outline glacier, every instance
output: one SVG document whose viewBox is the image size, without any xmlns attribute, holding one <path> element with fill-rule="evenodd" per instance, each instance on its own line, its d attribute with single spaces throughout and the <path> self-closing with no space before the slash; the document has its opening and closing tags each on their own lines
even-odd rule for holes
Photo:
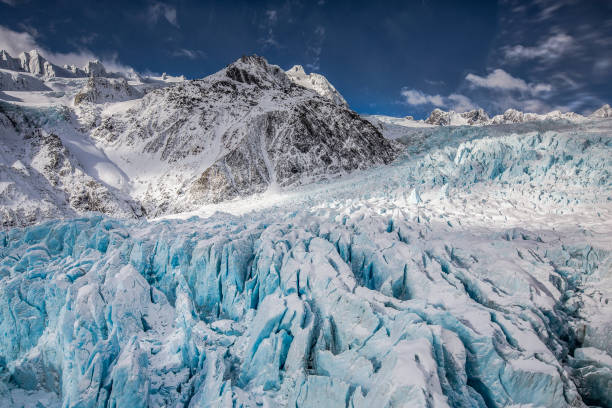
<svg viewBox="0 0 612 408">
<path fill-rule="evenodd" d="M 392 164 L 286 191 L 202 206 L 197 211 L 148 221 L 117 219 L 99 214 L 0 231 L 0 398 L 6 406 L 47 407 L 328 407 L 554 407 L 612 406 L 612 205 L 612 121 L 604 119 L 575 124 L 417 129 L 401 138 L 407 149 L 406 155 Z"/>
</svg>

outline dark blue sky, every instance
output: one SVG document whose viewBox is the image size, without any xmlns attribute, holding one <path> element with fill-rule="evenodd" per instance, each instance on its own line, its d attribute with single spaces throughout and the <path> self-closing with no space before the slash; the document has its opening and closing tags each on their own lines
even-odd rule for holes
<svg viewBox="0 0 612 408">
<path fill-rule="evenodd" d="M 213 73 L 244 54 L 258 53 L 286 70 L 296 63 L 327 76 L 357 112 L 422 117 L 436 107 L 459 110 L 482 107 L 494 114 L 511 107 L 540 112 L 558 109 L 588 113 L 602 104 L 612 102 L 612 0 L 478 1 L 421 0 L 417 1 L 230 1 L 208 2 L 184 1 L 137 1 L 117 2 L 0 0 L 0 46 L 14 52 L 35 45 L 55 63 L 79 62 L 95 54 L 106 63 L 131 67 L 139 72 L 163 72 L 197 78 Z"/>
</svg>

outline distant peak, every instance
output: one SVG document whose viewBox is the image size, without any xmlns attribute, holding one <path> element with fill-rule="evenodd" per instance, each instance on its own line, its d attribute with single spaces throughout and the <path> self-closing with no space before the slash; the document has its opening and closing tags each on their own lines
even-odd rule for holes
<svg viewBox="0 0 612 408">
<path fill-rule="evenodd" d="M 306 75 L 306 74 L 302 65 L 295 65 L 290 69 L 289 68 L 288 73 L 302 75 Z"/>
<path fill-rule="evenodd" d="M 293 67 L 286 71 L 286 73 L 290 80 L 296 84 L 316 92 L 323 97 L 330 100 L 335 103 L 342 106 L 348 107 L 347 103 L 343 97 L 327 79 L 325 76 L 315 73 L 308 74 L 307 75 L 302 65 L 294 65 Z"/>
</svg>

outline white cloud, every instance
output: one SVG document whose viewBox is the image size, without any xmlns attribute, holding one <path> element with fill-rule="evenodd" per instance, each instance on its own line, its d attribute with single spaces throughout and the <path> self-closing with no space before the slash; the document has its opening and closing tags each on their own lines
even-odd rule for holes
<svg viewBox="0 0 612 408">
<path fill-rule="evenodd" d="M 153 2 L 149 7 L 147 11 L 147 17 L 150 23 L 153 24 L 157 23 L 162 17 L 169 23 L 178 28 L 180 27 L 178 23 L 177 16 L 177 12 L 175 7 L 166 4 L 161 2 Z"/>
<path fill-rule="evenodd" d="M 409 105 L 421 105 L 428 104 L 433 105 L 439 107 L 445 106 L 444 99 L 441 95 L 432 95 L 426 94 L 421 91 L 413 89 L 402 89 L 401 93 L 405 100 Z"/>
<path fill-rule="evenodd" d="M 312 61 L 306 64 L 306 66 L 309 69 L 313 71 L 318 71 L 320 68 L 320 57 L 323 50 L 323 44 L 325 40 L 326 31 L 323 26 L 316 26 L 313 32 L 313 35 L 307 47 L 307 55 Z"/>
<path fill-rule="evenodd" d="M 16 57 L 22 52 L 37 49 L 43 57 L 51 62 L 61 66 L 65 64 L 72 65 L 83 66 L 89 61 L 98 59 L 102 62 L 108 71 L 115 72 L 125 72 L 134 71 L 131 67 L 121 64 L 118 59 L 118 55 L 114 54 L 106 58 L 99 58 L 87 49 L 83 49 L 76 52 L 62 53 L 55 53 L 39 45 L 35 39 L 30 33 L 24 32 L 17 32 L 0 25 L 0 49 L 6 50 L 11 56 Z"/>
<path fill-rule="evenodd" d="M 447 104 L 452 107 L 452 109 L 458 112 L 465 112 L 471 110 L 478 109 L 479 107 L 471 101 L 471 99 L 464 95 L 458 94 L 450 94 L 447 99 L 451 102 Z"/>
<path fill-rule="evenodd" d="M 551 85 L 540 83 L 528 83 L 523 79 L 514 77 L 501 69 L 496 69 L 484 77 L 470 73 L 465 77 L 466 81 L 470 82 L 473 87 L 487 88 L 487 89 L 507 91 L 519 91 L 535 95 L 546 93 L 551 91 L 552 89 Z"/>
<path fill-rule="evenodd" d="M 420 105 L 432 105 L 436 107 L 444 107 L 461 113 L 467 111 L 478 108 L 478 106 L 472 102 L 470 98 L 464 95 L 454 93 L 447 96 L 443 96 L 438 94 L 434 95 L 427 94 L 419 90 L 405 88 L 400 92 L 404 98 L 406 103 L 413 106 Z"/>
<path fill-rule="evenodd" d="M 520 78 L 516 78 L 501 69 L 496 69 L 485 77 L 483 77 L 470 73 L 464 78 L 469 82 L 471 82 L 474 86 L 493 89 L 514 90 L 528 90 L 528 86 L 526 82 Z"/>
<path fill-rule="evenodd" d="M 260 28 L 265 31 L 265 35 L 257 40 L 263 44 L 264 48 L 273 47 L 280 48 L 281 46 L 277 40 L 275 36 L 274 29 L 278 21 L 278 11 L 274 9 L 270 9 L 265 11 L 265 17 L 264 21 L 260 24 Z"/>
<path fill-rule="evenodd" d="M 558 58 L 575 47 L 575 41 L 573 37 L 563 33 L 558 33 L 539 43 L 537 46 L 530 47 L 519 45 L 504 48 L 505 58 L 509 60 L 521 60 L 534 59 L 553 60 Z"/>
<path fill-rule="evenodd" d="M 272 23 L 272 24 L 276 22 L 278 17 L 278 13 L 277 10 L 272 9 L 266 11 L 266 15 L 270 23 Z"/>
<path fill-rule="evenodd" d="M 19 33 L 0 25 L 0 49 L 3 49 L 13 56 L 16 56 L 22 52 L 38 48 L 35 40 L 30 33 L 24 32 Z"/>
<path fill-rule="evenodd" d="M 172 53 L 173 56 L 180 57 L 185 57 L 189 59 L 195 59 L 202 58 L 206 57 L 206 53 L 200 50 L 192 50 L 183 48 L 177 50 Z"/>
</svg>

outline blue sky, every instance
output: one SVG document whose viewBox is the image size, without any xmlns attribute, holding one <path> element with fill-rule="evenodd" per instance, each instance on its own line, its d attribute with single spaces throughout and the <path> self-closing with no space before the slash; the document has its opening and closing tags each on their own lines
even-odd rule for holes
<svg viewBox="0 0 612 408">
<path fill-rule="evenodd" d="M 427 0 L 411 1 L 226 1 L 212 2 L 190 1 L 129 1 L 117 2 L 0 0 L 0 47 L 15 53 L 35 46 L 53 62 L 82 64 L 89 58 L 97 57 L 113 69 L 132 68 L 139 72 L 182 74 L 189 78 L 199 78 L 215 72 L 242 55 L 256 53 L 285 69 L 297 64 L 326 75 L 357 112 L 424 117 L 435 107 L 462 111 L 480 106 L 492 114 L 510 108 L 541 113 L 556 109 L 588 113 L 605 103 L 612 103 L 612 0 L 462 1 Z"/>
</svg>

